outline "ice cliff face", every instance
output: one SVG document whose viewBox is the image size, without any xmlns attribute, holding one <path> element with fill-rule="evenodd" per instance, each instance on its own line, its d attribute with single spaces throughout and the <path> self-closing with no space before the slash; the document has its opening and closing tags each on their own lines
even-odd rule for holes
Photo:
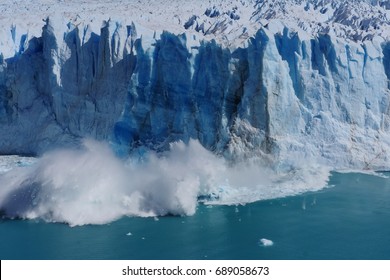
<svg viewBox="0 0 390 280">
<path fill-rule="evenodd" d="M 252 2 L 251 25 L 247 29 L 234 23 L 245 17 L 238 8 L 223 12 L 215 6 L 205 10 L 204 14 L 178 23 L 185 32 L 154 31 L 137 24 L 122 24 L 114 20 L 106 20 L 98 32 L 87 24 L 64 24 L 53 17 L 44 21 L 41 36 L 30 37 L 29 33 L 17 35 L 17 25 L 11 28 L 13 55 L 6 55 L 4 49 L 0 61 L 0 154 L 41 153 L 53 147 L 77 145 L 80 139 L 87 137 L 110 141 L 119 154 L 127 154 L 143 145 L 164 151 L 171 141 L 198 139 L 203 146 L 230 159 L 258 156 L 272 162 L 280 168 L 288 168 L 298 162 L 305 164 L 319 162 L 335 168 L 388 168 L 390 145 L 390 50 L 387 14 L 378 14 L 378 21 L 366 22 L 360 33 L 348 33 L 349 28 L 355 29 L 356 20 L 354 10 L 343 19 L 353 18 L 352 22 L 342 21 L 339 1 L 323 1 L 321 8 L 319 1 L 278 1 L 273 14 L 269 1 Z M 341 24 L 345 29 L 309 29 L 315 33 L 307 32 L 308 25 L 277 15 L 287 6 L 327 15 L 332 9 L 333 24 Z M 359 5 L 386 13 L 387 2 L 368 3 L 359 0 Z M 198 22 L 203 17 L 212 18 L 214 29 L 207 29 Z M 227 32 L 222 23 L 231 22 L 234 28 Z M 253 34 L 248 33 L 256 24 L 258 28 Z M 234 40 L 239 40 L 239 45 L 229 44 Z"/>
</svg>

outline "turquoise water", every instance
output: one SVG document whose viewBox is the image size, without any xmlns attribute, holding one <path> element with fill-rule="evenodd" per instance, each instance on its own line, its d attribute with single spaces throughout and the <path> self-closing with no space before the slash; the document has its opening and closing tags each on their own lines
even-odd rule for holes
<svg viewBox="0 0 390 280">
<path fill-rule="evenodd" d="M 346 174 L 333 173 L 329 183 L 330 187 L 318 192 L 236 206 L 213 206 L 199 205 L 195 216 L 179 217 L 141 218 L 127 217 L 106 225 L 73 227 L 63 224 L 47 223 L 35 220 L 0 220 L 0 259 L 7 259 L 390 259 L 390 179 L 376 176 L 352 173 Z M 274 244 L 270 246 L 264 246 L 258 241 L 262 238 L 272 240 Z"/>
</svg>

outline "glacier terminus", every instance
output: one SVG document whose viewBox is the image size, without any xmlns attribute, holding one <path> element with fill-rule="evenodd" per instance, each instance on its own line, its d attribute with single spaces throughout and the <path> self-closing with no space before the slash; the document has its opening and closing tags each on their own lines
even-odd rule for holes
<svg viewBox="0 0 390 280">
<path fill-rule="evenodd" d="M 110 141 L 120 153 L 126 154 L 143 145 L 164 151 L 172 141 L 196 139 L 209 150 L 231 159 L 259 156 L 269 159 L 281 166 L 289 166 L 296 158 L 323 163 L 336 168 L 358 168 L 375 169 L 388 168 L 389 136 L 390 50 L 389 1 L 280 1 L 187 1 L 183 8 L 177 0 L 168 5 L 163 0 L 156 5 L 127 1 L 127 6 L 114 8 L 115 1 L 100 2 L 108 8 L 104 14 L 97 5 L 89 5 L 85 0 L 78 10 L 63 9 L 62 15 L 54 11 L 53 4 L 67 7 L 65 1 L 42 1 L 42 5 L 34 8 L 26 1 L 16 7 L 9 5 L 0 8 L 3 15 L 0 48 L 0 141 L 0 154 L 41 154 L 48 149 L 60 146 L 74 146 L 84 137 Z M 12 19 L 12 12 L 26 14 L 27 22 Z M 142 13 L 134 13 L 137 7 Z"/>
</svg>

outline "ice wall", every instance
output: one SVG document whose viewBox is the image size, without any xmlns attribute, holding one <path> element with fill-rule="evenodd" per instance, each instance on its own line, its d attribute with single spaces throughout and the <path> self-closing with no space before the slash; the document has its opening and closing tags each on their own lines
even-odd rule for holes
<svg viewBox="0 0 390 280">
<path fill-rule="evenodd" d="M 134 25 L 124 26 L 112 20 L 105 22 L 99 33 L 94 31 L 87 25 L 74 25 L 48 19 L 44 25 L 41 37 L 28 38 L 28 33 L 12 39 L 20 45 L 12 56 L 0 56 L 0 154 L 39 154 L 54 147 L 78 145 L 80 139 L 87 137 L 110 141 L 117 152 L 124 155 L 143 145 L 164 151 L 171 141 L 197 139 L 207 149 L 231 159 L 259 156 L 272 162 L 280 168 L 288 168 L 298 162 L 302 164 L 321 163 L 337 168 L 388 168 L 390 141 L 389 105 L 390 51 L 389 43 L 378 37 L 363 42 L 354 42 L 338 38 L 330 34 L 319 34 L 314 37 L 305 37 L 280 23 L 270 23 L 266 28 L 262 28 L 240 48 L 226 48 L 211 40 L 199 41 L 191 35 L 177 35 L 167 32 L 157 33 Z"/>
</svg>

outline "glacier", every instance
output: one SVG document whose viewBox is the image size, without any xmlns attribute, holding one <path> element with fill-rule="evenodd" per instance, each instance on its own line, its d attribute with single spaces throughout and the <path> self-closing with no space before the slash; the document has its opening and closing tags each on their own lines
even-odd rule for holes
<svg viewBox="0 0 390 280">
<path fill-rule="evenodd" d="M 231 164 L 256 162 L 273 177 L 265 185 L 278 184 L 277 174 L 286 175 L 293 183 L 299 175 L 307 181 L 307 172 L 323 186 L 329 171 L 307 171 L 322 166 L 329 170 L 388 170 L 390 145 L 390 8 L 387 1 L 281 1 L 232 1 L 228 4 L 216 1 L 190 2 L 188 10 L 180 6 L 180 1 L 169 6 L 164 0 L 155 5 L 129 6 L 123 12 L 117 4 L 117 18 L 104 15 L 91 19 L 91 5 L 80 4 L 80 11 L 67 11 L 62 14 L 44 14 L 44 5 L 34 8 L 44 21 L 37 21 L 34 14 L 31 25 L 19 21 L 0 33 L 0 146 L 0 154 L 41 156 L 52 150 L 85 147 L 85 139 L 109 142 L 117 157 L 125 158 L 153 152 L 160 154 L 186 142 L 195 156 L 198 152 L 205 161 L 214 162 L 221 174 L 244 172 L 245 168 L 229 169 Z M 141 215 L 175 213 L 193 214 L 195 208 L 194 199 L 197 195 L 225 197 L 224 202 L 236 203 L 233 198 L 240 196 L 240 191 L 226 187 L 225 179 L 211 175 L 202 169 L 201 176 L 190 167 L 182 174 L 187 174 L 190 195 L 173 201 L 159 201 L 160 210 L 150 206 Z M 249 195 L 238 203 L 287 194 L 278 188 L 263 196 L 249 187 Z M 45 176 L 50 160 L 43 161 L 33 175 L 39 182 L 48 180 Z M 16 187 L 20 182 L 7 177 L 0 181 Z M 166 182 L 188 182 L 184 178 L 169 177 Z M 126 172 L 119 168 L 118 180 L 126 181 Z M 180 186 L 167 191 L 175 196 L 183 190 Z M 288 195 L 307 190 L 298 183 L 298 191 L 292 190 Z M 112 7 L 117 1 L 106 1 L 105 6 Z M 199 175 L 198 180 L 189 175 L 193 171 Z M 115 213 L 136 214 L 120 209 Z M 42 216 L 53 211 L 49 206 L 47 212 L 35 215 Z M 297 170 L 305 171 L 295 176 L 290 175 Z M 147 189 L 144 197 L 154 197 Z M 59 217 L 55 219 L 68 221 L 75 219 Z M 32 174 L 23 172 L 25 181 Z M 118 182 L 118 193 L 125 193 Z M 102 167 L 91 171 L 104 173 Z M 217 184 L 211 188 L 208 179 Z M 67 178 L 70 174 L 62 173 L 61 178 Z M 112 156 L 102 148 L 108 159 Z M 62 1 L 48 0 L 48 4 Z M 204 148 L 218 158 L 213 158 Z M 203 148 L 196 146 L 195 139 Z M 176 14 L 170 9 L 179 9 Z M 3 12 L 7 14 L 8 5 Z M 85 211 L 93 213 L 96 209 Z"/>
<path fill-rule="evenodd" d="M 13 43 L 4 44 L 0 61 L 0 127 L 3 132 L 0 136 L 0 154 L 40 154 L 53 148 L 77 146 L 84 137 L 110 141 L 119 154 L 125 155 L 142 146 L 164 151 L 173 141 L 196 139 L 209 150 L 234 160 L 256 156 L 269 160 L 281 168 L 290 166 L 298 157 L 303 161 L 319 162 L 337 168 L 356 168 L 377 169 L 388 168 L 389 130 L 389 113 L 390 43 L 382 33 L 375 34 L 368 40 L 355 41 L 347 37 L 341 37 L 331 30 L 313 35 L 285 20 L 269 19 L 267 7 L 263 13 L 268 22 L 237 45 L 227 44 L 220 40 L 221 17 L 229 17 L 233 22 L 241 17 L 221 12 L 216 8 L 206 10 L 204 16 L 217 20 L 206 35 L 200 27 L 190 32 L 193 24 L 185 23 L 183 33 L 153 30 L 132 22 L 126 25 L 112 19 L 102 22 L 101 30 L 93 30 L 93 26 L 84 22 L 76 24 L 54 15 L 43 22 L 41 35 L 36 37 L 18 30 L 18 26 L 13 25 L 8 35 Z M 254 7 L 267 5 L 268 1 L 258 1 Z M 279 5 L 285 5 L 290 1 L 280 1 Z M 251 17 L 259 17 L 259 9 Z"/>
</svg>

